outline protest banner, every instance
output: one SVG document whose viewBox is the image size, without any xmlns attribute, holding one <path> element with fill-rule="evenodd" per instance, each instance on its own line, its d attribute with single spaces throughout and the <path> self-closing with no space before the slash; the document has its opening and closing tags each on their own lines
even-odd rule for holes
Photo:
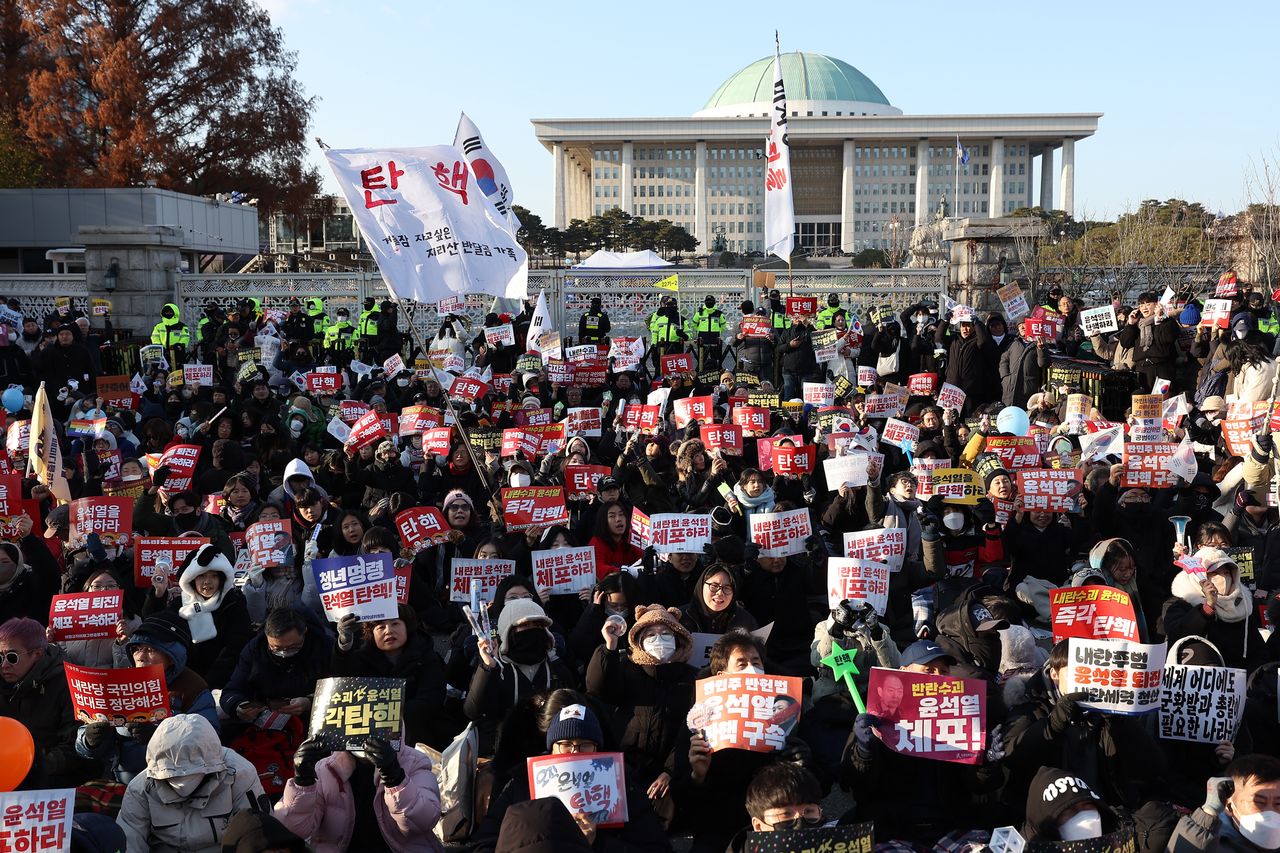
<svg viewBox="0 0 1280 853">
<path fill-rule="evenodd" d="M 958 412 L 962 411 L 966 400 L 966 392 L 956 386 L 949 383 L 943 383 L 941 389 L 938 393 L 937 405 L 944 410 L 949 409 Z"/>
<path fill-rule="evenodd" d="M 1159 708 L 1161 692 L 1161 677 L 1165 665 L 1166 643 L 1148 645 L 1122 640 L 1093 640 L 1073 637 L 1068 639 L 1068 659 L 1063 671 L 1062 693 L 1087 692 L 1091 698 L 1081 706 L 1090 710 L 1126 715 L 1141 714 Z"/>
<path fill-rule="evenodd" d="M 748 674 L 725 674 L 697 680 L 695 684 L 695 703 L 686 716 L 690 729 L 700 731 L 712 752 L 728 749 L 741 749 L 754 752 L 772 752 L 781 749 L 800 718 L 803 680 L 798 677 Z"/>
<path fill-rule="evenodd" d="M 656 434 L 661 420 L 661 407 L 657 405 L 644 405 L 635 404 L 627 406 L 623 414 L 623 431 L 641 434 Z"/>
<path fill-rule="evenodd" d="M 388 428 L 378 411 L 370 410 L 364 413 L 353 424 L 346 446 L 352 450 L 358 450 L 362 447 L 371 444 L 388 435 Z"/>
<path fill-rule="evenodd" d="M 473 602 L 472 591 L 477 589 L 479 602 L 485 604 L 492 603 L 498 583 L 515 572 L 515 561 L 500 559 L 468 559 L 453 557 L 450 564 L 450 601 L 458 603 Z"/>
<path fill-rule="evenodd" d="M 1238 280 L 1237 273 L 1233 270 L 1228 270 L 1219 275 L 1215 288 L 1215 297 L 1231 297 L 1236 295 L 1237 291 Z"/>
<path fill-rule="evenodd" d="M 1002 467 L 1011 472 L 1019 469 L 1038 468 L 1042 464 L 1040 452 L 1034 438 L 1023 436 L 988 436 L 984 443 L 983 452 L 993 454 L 999 458 Z"/>
<path fill-rule="evenodd" d="M 73 788 L 59 789 L 6 791 L 0 794 L 0 852 L 20 851 L 24 853 L 70 853 L 73 849 L 78 851 L 89 845 L 79 839 L 72 845 L 73 816 L 77 791 Z"/>
<path fill-rule="evenodd" d="M 1177 475 L 1167 468 L 1167 461 L 1171 459 L 1178 448 L 1178 444 L 1170 442 L 1129 442 L 1124 445 L 1124 468 L 1122 484 L 1125 487 L 1168 488 L 1177 484 Z"/>
<path fill-rule="evenodd" d="M 770 412 L 768 408 L 748 405 L 736 407 L 732 414 L 732 423 L 740 427 L 744 437 L 760 438 L 768 435 L 770 422 Z"/>
<path fill-rule="evenodd" d="M 943 496 L 944 503 L 960 505 L 976 505 L 980 496 L 985 492 L 981 479 L 975 470 L 961 468 L 938 468 L 931 471 L 930 475 L 932 494 Z"/>
<path fill-rule="evenodd" d="M 643 550 L 649 546 L 652 538 L 650 516 L 641 511 L 638 507 L 633 506 L 631 515 L 630 544 Z"/>
<path fill-rule="evenodd" d="M 883 528 L 858 532 L 848 532 L 843 535 L 843 553 L 845 557 L 887 563 L 892 571 L 899 571 L 905 558 L 906 544 L 906 528 Z"/>
<path fill-rule="evenodd" d="M 650 543 L 658 553 L 690 553 L 701 554 L 705 545 L 711 544 L 711 519 L 709 514 L 675 513 L 664 513 L 650 515 Z"/>
<path fill-rule="evenodd" d="M 1041 511 L 1057 513 L 1067 513 L 1077 511 L 1078 497 L 1083 489 L 1083 473 L 1079 468 L 1064 469 L 1026 469 L 1015 471 L 1018 493 L 1022 500 L 1024 511 Z"/>
<path fill-rule="evenodd" d="M 987 745 L 986 726 L 986 683 L 978 680 L 873 667 L 870 672 L 866 711 L 881 720 L 874 729 L 885 747 L 902 755 L 965 764 L 976 764 L 981 761 Z"/>
<path fill-rule="evenodd" d="M 679 353 L 661 356 L 662 375 L 667 376 L 685 373 L 695 373 L 694 355 L 687 353 Z"/>
<path fill-rule="evenodd" d="M 609 367 L 604 361 L 598 359 L 590 361 L 584 361 L 573 366 L 573 373 L 572 386 L 585 389 L 592 389 L 604 387 L 608 383 Z"/>
<path fill-rule="evenodd" d="M 22 496 L 22 475 L 17 473 L 0 473 L 0 538 L 17 541 L 23 538 L 19 529 L 22 516 L 28 514 L 24 508 L 24 500 Z M 40 519 L 38 504 L 31 518 L 33 529 L 37 526 L 36 522 Z"/>
<path fill-rule="evenodd" d="M 211 387 L 213 384 L 213 365 L 193 364 L 188 364 L 183 367 L 183 381 L 185 385 L 194 387 L 198 386 Z"/>
<path fill-rule="evenodd" d="M 587 344 L 583 345 L 573 346 L 565 349 L 565 358 L 568 363 L 573 364 L 594 360 L 598 352 L 597 347 L 593 344 Z"/>
<path fill-rule="evenodd" d="M 103 669 L 81 666 L 63 661 L 74 716 L 81 722 L 106 720 L 117 726 L 124 726 L 131 722 L 158 722 L 170 714 L 170 704 L 163 666 L 158 664 L 120 669 Z"/>
<path fill-rule="evenodd" d="M 878 372 L 874 366 L 862 365 L 857 366 L 856 385 L 864 388 L 874 386 L 878 379 Z"/>
<path fill-rule="evenodd" d="M 422 432 L 421 452 L 424 454 L 444 456 L 448 456 L 452 445 L 453 427 L 436 427 Z"/>
<path fill-rule="evenodd" d="M 415 555 L 428 547 L 440 544 L 448 540 L 451 529 L 448 525 L 441 510 L 435 507 L 413 507 L 399 512 L 395 519 L 396 529 L 405 548 Z"/>
<path fill-rule="evenodd" d="M 1239 571 L 1239 577 L 1241 583 L 1252 588 L 1256 586 L 1254 561 L 1255 557 L 1254 548 L 1250 545 L 1223 549 L 1224 553 L 1235 563 Z"/>
<path fill-rule="evenodd" d="M 553 595 L 573 595 L 592 588 L 597 580 L 595 550 L 589 546 L 572 548 L 558 548 L 532 552 L 533 581 L 540 592 L 547 592 Z"/>
<path fill-rule="evenodd" d="M 907 386 L 909 393 L 913 396 L 925 396 L 932 395 L 937 388 L 938 378 L 938 374 L 934 373 L 921 373 L 909 375 Z"/>
<path fill-rule="evenodd" d="M 491 327 L 484 327 L 484 334 L 487 346 L 491 347 L 510 346 L 514 347 L 516 342 L 513 327 L 511 323 L 507 323 Z"/>
<path fill-rule="evenodd" d="M 677 428 L 684 429 L 692 422 L 706 423 L 711 420 L 714 409 L 714 399 L 708 395 L 698 397 L 688 397 L 675 400 L 672 405 L 675 423 Z"/>
<path fill-rule="evenodd" d="M 370 677 L 328 678 L 317 680 L 308 732 L 309 738 L 315 738 L 334 751 L 345 750 L 362 756 L 365 741 L 371 737 L 382 737 L 397 751 L 400 747 L 405 687 L 405 679 Z"/>
<path fill-rule="evenodd" d="M 326 396 L 335 395 L 341 391 L 343 384 L 341 375 L 335 374 L 315 372 L 310 372 L 304 375 L 305 388 L 306 392 Z"/>
<path fill-rule="evenodd" d="M 772 469 L 778 473 L 784 475 L 799 476 L 812 473 L 816 463 L 816 446 L 812 445 L 795 446 L 784 444 L 774 444 L 772 448 Z"/>
<path fill-rule="evenodd" d="M 914 452 L 915 445 L 919 438 L 919 428 L 905 421 L 894 418 L 890 418 L 885 424 L 881 434 L 881 442 L 888 445 L 897 447 L 908 453 Z"/>
<path fill-rule="evenodd" d="M 289 519 L 256 522 L 245 530 L 245 547 L 249 551 L 251 564 L 255 568 L 270 568 L 293 565 L 293 547 L 291 523 Z"/>
<path fill-rule="evenodd" d="M 1163 399 L 1161 395 L 1155 394 L 1132 394 L 1131 399 L 1131 411 L 1134 418 L 1140 420 L 1161 420 L 1163 411 Z"/>
<path fill-rule="evenodd" d="M 888 563 L 865 559 L 841 557 L 829 557 L 827 563 L 828 607 L 835 610 L 843 600 L 849 600 L 856 609 L 867 603 L 881 616 L 885 615 L 889 586 L 890 568 Z"/>
<path fill-rule="evenodd" d="M 742 853 L 818 853 L 822 851 L 829 853 L 870 853 L 875 848 L 874 835 L 874 822 L 868 821 L 855 824 L 796 829 L 783 832 L 747 832 L 742 847 Z"/>
<path fill-rule="evenodd" d="M 1204 304 L 1200 319 L 1199 326 L 1208 328 L 1227 329 L 1230 321 L 1232 304 L 1230 299 L 1206 299 Z"/>
<path fill-rule="evenodd" d="M 566 465 L 565 470 L 565 476 L 566 498 L 571 499 L 578 499 L 587 498 L 597 493 L 599 481 L 605 477 L 610 476 L 612 470 L 609 466 L 597 465 Z"/>
<path fill-rule="evenodd" d="M 743 431 L 741 427 L 733 424 L 702 424 L 699 431 L 701 439 L 708 451 L 720 451 L 727 456 L 741 456 L 743 451 Z"/>
<path fill-rule="evenodd" d="M 71 548 L 85 547 L 87 535 L 97 533 L 106 548 L 118 547 L 122 550 L 128 548 L 133 536 L 133 501 L 126 497 L 86 497 L 72 501 L 70 505 L 70 533 L 69 544 Z"/>
<path fill-rule="evenodd" d="M 829 383 L 818 383 L 804 382 L 802 388 L 802 398 L 804 403 L 819 407 L 830 406 L 834 404 L 834 386 Z"/>
<path fill-rule="evenodd" d="M 567 409 L 565 427 L 566 434 L 597 438 L 601 436 L 602 428 L 602 417 L 601 410 L 596 407 L 575 407 Z"/>
<path fill-rule="evenodd" d="M 596 827 L 620 827 L 629 820 L 623 753 L 565 753 L 527 758 L 528 788 L 532 799 L 552 798 L 561 801 L 571 815 L 581 814 Z M 559 711 L 561 718 L 576 713 L 585 716 L 580 705 L 569 705 Z"/>
<path fill-rule="evenodd" d="M 1260 434 L 1262 428 L 1268 418 L 1267 407 L 1265 402 L 1259 406 L 1254 407 L 1257 411 L 1252 415 L 1244 417 L 1235 417 L 1229 416 L 1221 421 L 1220 427 L 1229 455 L 1247 458 L 1250 452 L 1252 439 L 1254 435 Z"/>
<path fill-rule="evenodd" d="M 612 362 L 613 371 L 622 372 L 636 369 L 645 353 L 645 348 L 643 340 L 639 338 L 623 337 L 614 337 L 611 342 L 608 357 Z"/>
<path fill-rule="evenodd" d="M 371 411 L 370 407 L 366 404 L 357 400 L 343 400 L 338 403 L 338 417 L 345 423 L 352 426 L 360 422 L 364 415 Z"/>
<path fill-rule="evenodd" d="M 168 566 L 166 573 L 170 575 L 171 582 L 175 580 L 172 576 L 190 553 L 209 543 L 211 539 L 204 537 L 152 537 L 144 536 L 137 538 L 134 549 L 134 581 L 136 587 L 145 588 L 152 586 L 152 578 L 158 566 Z"/>
<path fill-rule="evenodd" d="M 502 433 L 502 439 L 500 451 L 500 456 L 504 458 L 515 456 L 522 453 L 528 458 L 536 457 L 540 443 L 539 437 L 533 433 L 517 427 L 504 429 Z"/>
<path fill-rule="evenodd" d="M 756 315 L 743 316 L 740 326 L 740 330 L 745 338 L 764 338 L 768 339 L 772 338 L 772 329 L 769 318 Z"/>
<path fill-rule="evenodd" d="M 816 297 L 794 297 L 788 296 L 785 300 L 785 312 L 787 317 L 814 316 L 817 312 L 817 303 L 818 301 Z"/>
<path fill-rule="evenodd" d="M 1161 683 L 1159 721 L 1159 736 L 1163 739 L 1215 744 L 1234 741 L 1244 712 L 1247 670 L 1228 667 L 1166 664 Z"/>
<path fill-rule="evenodd" d="M 902 413 L 904 406 L 902 399 L 896 394 L 867 394 L 864 399 L 864 412 L 867 418 L 889 418 L 898 416 Z"/>
<path fill-rule="evenodd" d="M 449 385 L 447 391 L 450 396 L 469 401 L 475 401 L 485 396 L 489 390 L 488 384 L 476 378 L 467 376 L 456 376 Z"/>
<path fill-rule="evenodd" d="M 523 530 L 533 527 L 545 527 L 557 524 L 569 524 L 568 512 L 565 503 L 565 487 L 522 487 L 508 488 L 504 487 L 501 491 L 504 523 L 508 531 Z"/>
<path fill-rule="evenodd" d="M 829 490 L 836 491 L 842 486 L 858 487 L 868 485 L 868 465 L 869 457 L 865 454 L 856 454 L 828 458 L 823 461 L 824 474 Z"/>
<path fill-rule="evenodd" d="M 387 553 L 376 554 L 344 556 L 313 560 L 311 565 L 325 614 L 329 621 L 336 623 L 349 614 L 355 614 L 362 623 L 398 618 L 396 582 L 392 555 Z"/>
<path fill-rule="evenodd" d="M 1012 323 L 1026 316 L 1030 313 L 1026 297 L 1019 285 L 1015 281 L 996 289 L 997 295 L 1001 302 L 1007 322 Z"/>
<path fill-rule="evenodd" d="M 1067 587 L 1049 590 L 1054 643 L 1072 637 L 1087 639 L 1113 639 L 1139 641 L 1139 636 L 1133 603 L 1128 593 L 1112 587 L 1097 585 L 1088 585 L 1079 587 Z"/>
<path fill-rule="evenodd" d="M 815 360 L 820 364 L 825 364 L 834 361 L 838 356 L 841 341 L 846 339 L 838 329 L 834 328 L 811 331 L 811 342 L 814 349 Z"/>
<path fill-rule="evenodd" d="M 747 398 L 747 406 L 765 409 L 771 412 L 781 411 L 781 403 L 779 394 L 760 391 L 749 391 Z"/>
<path fill-rule="evenodd" d="M 752 513 L 749 517 L 750 540 L 760 546 L 760 555 L 766 557 L 783 557 L 803 553 L 805 549 L 805 540 L 813 534 L 808 508 L 789 511 L 769 513 Z"/>
<path fill-rule="evenodd" d="M 48 624 L 53 633 L 52 641 L 104 639 L 115 636 L 115 627 L 122 617 L 123 592 L 118 590 L 53 595 L 50 606 Z"/>
<path fill-rule="evenodd" d="M 1079 317 L 1082 330 L 1088 336 L 1118 331 L 1119 327 L 1114 305 L 1107 305 L 1100 307 L 1087 309 L 1080 312 Z"/>
</svg>

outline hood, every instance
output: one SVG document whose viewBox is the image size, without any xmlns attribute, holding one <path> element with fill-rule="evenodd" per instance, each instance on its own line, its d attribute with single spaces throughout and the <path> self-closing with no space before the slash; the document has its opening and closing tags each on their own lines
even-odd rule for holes
<svg viewBox="0 0 1280 853">
<path fill-rule="evenodd" d="M 1058 827 L 1063 814 L 1070 808 L 1082 802 L 1090 802 L 1103 817 L 1103 832 L 1107 831 L 1107 816 L 1111 814 L 1110 809 L 1099 795 L 1092 790 L 1084 780 L 1067 771 L 1051 767 L 1042 767 L 1031 783 L 1028 793 L 1024 834 L 1027 841 L 1037 838 L 1052 840 L 1060 840 Z"/>
<path fill-rule="evenodd" d="M 567 440 L 565 447 L 565 455 L 566 457 L 577 450 L 581 452 L 589 463 L 593 455 L 589 444 L 585 438 L 578 435 L 574 435 Z"/>
<path fill-rule="evenodd" d="M 1168 664 L 1173 664 L 1193 666 L 1204 666 L 1225 667 L 1225 662 L 1221 653 L 1217 646 L 1204 637 L 1193 635 L 1189 635 L 1178 640 L 1170 645 L 1166 659 Z"/>
<path fill-rule="evenodd" d="M 507 809 L 502 821 L 495 853 L 580 853 L 586 853 L 593 849 L 588 843 L 564 804 L 558 799 L 548 797 L 516 804 Z"/>
<path fill-rule="evenodd" d="M 288 482 L 291 477 L 298 476 L 304 476 L 311 482 L 311 486 L 315 484 L 315 477 L 308 465 L 301 459 L 295 458 L 288 463 L 285 469 L 282 485 L 283 490 L 290 498 L 294 498 L 294 493 Z"/>
<path fill-rule="evenodd" d="M 1096 568 L 1086 565 L 1075 570 L 1070 577 L 1066 587 L 1079 587 L 1099 583 L 1108 586 L 1116 586 L 1115 582 L 1109 571 L 1101 568 Z"/>
<path fill-rule="evenodd" d="M 174 303 L 166 303 L 163 307 L 171 309 L 173 313 L 173 317 L 169 318 L 165 318 L 162 312 L 161 321 L 165 326 L 175 326 L 181 322 L 180 310 L 178 305 Z"/>
<path fill-rule="evenodd" d="M 206 544 L 189 555 L 180 573 L 179 585 L 184 603 L 199 602 L 203 610 L 216 610 L 221 601 L 229 591 L 235 588 L 235 570 L 231 562 L 213 544 Z M 213 599 L 203 600 L 194 589 L 194 578 L 210 570 L 216 571 L 223 575 L 223 583 L 220 591 Z"/>
<path fill-rule="evenodd" d="M 1101 570 L 1104 557 L 1108 549 L 1113 542 L 1120 541 L 1124 541 L 1128 544 L 1127 540 L 1123 540 L 1119 537 L 1113 537 L 1097 542 L 1089 552 L 1089 564 L 1092 569 L 1097 570 Z"/>
<path fill-rule="evenodd" d="M 95 441 L 99 439 L 106 441 L 110 450 L 114 450 L 118 449 L 118 444 L 115 436 L 109 432 L 105 431 L 94 438 Z"/>
<path fill-rule="evenodd" d="M 146 771 L 152 779 L 165 779 L 182 775 L 218 773 L 227 769 L 219 736 L 207 719 L 197 714 L 179 714 L 165 719 L 159 724 L 146 749 Z"/>
<path fill-rule="evenodd" d="M 307 300 L 307 309 L 309 314 L 313 316 L 317 316 L 324 313 L 324 309 L 323 300 L 318 297 L 312 297 Z"/>
</svg>

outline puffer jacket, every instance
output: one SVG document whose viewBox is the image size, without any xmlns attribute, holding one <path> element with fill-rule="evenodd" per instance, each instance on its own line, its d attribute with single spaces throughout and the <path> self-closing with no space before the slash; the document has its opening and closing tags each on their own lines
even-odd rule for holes
<svg viewBox="0 0 1280 853">
<path fill-rule="evenodd" d="M 189 657 L 189 668 L 203 675 L 212 688 L 221 689 L 234 670 L 241 651 L 253 636 L 245 595 L 235 584 L 235 571 L 231 562 L 219 552 L 204 566 L 196 558 L 205 550 L 216 550 L 210 544 L 192 553 L 178 578 L 182 604 L 178 611 L 190 628 L 193 643 Z M 222 587 L 217 595 L 205 601 L 194 589 L 194 578 L 207 571 L 218 571 L 223 577 Z"/>
<path fill-rule="evenodd" d="M 49 645 L 24 678 L 14 684 L 0 683 L 0 715 L 16 719 L 30 730 L 35 746 L 36 756 L 31 778 L 42 780 L 35 787 L 69 787 L 81 784 L 100 771 L 98 762 L 85 760 L 76 753 L 74 744 L 79 725 L 73 714 L 63 663 L 63 651 L 57 646 Z"/>
<path fill-rule="evenodd" d="M 356 767 L 356 759 L 345 750 L 326 757 L 316 764 L 316 784 L 300 787 L 293 778 L 288 779 L 282 801 L 274 807 L 274 815 L 286 828 L 306 839 L 315 853 L 339 853 L 349 847 L 355 826 L 356 806 L 349 780 Z M 432 832 L 441 815 L 439 790 L 430 758 L 414 749 L 402 749 L 397 756 L 406 776 L 400 785 L 388 789 L 375 770 L 376 797 L 372 806 L 387 849 L 400 853 L 445 850 Z"/>
<path fill-rule="evenodd" d="M 1051 364 L 1047 348 L 1028 343 L 1019 338 L 1014 339 L 1000 357 L 999 370 L 1003 404 L 1023 408 L 1031 396 L 1043 388 L 1045 369 Z"/>
<path fill-rule="evenodd" d="M 133 778 L 126 789 L 117 822 L 126 835 L 128 853 L 220 853 L 223 833 L 232 815 L 264 795 L 256 770 L 252 763 L 232 750 L 222 747 L 215 731 L 206 719 L 197 715 L 178 715 L 161 721 L 147 748 L 147 771 Z M 207 776 L 192 796 L 183 800 L 163 779 L 199 773 Z"/>
</svg>

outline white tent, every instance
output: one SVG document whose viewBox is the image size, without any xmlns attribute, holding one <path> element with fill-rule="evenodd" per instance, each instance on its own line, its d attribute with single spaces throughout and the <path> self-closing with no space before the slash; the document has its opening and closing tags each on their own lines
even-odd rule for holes
<svg viewBox="0 0 1280 853">
<path fill-rule="evenodd" d="M 631 252 L 617 252 L 602 250 L 598 250 L 581 263 L 574 265 L 574 269 L 647 269 L 673 266 L 671 262 L 665 260 L 651 250 L 647 250 Z"/>
</svg>

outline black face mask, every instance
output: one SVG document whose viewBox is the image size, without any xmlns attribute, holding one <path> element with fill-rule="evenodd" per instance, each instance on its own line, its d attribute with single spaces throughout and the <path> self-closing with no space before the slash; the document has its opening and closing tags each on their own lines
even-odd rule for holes
<svg viewBox="0 0 1280 853">
<path fill-rule="evenodd" d="M 814 828 L 821 826 L 823 822 L 822 818 L 814 819 L 810 819 L 803 816 L 797 816 L 790 819 L 777 822 L 771 825 L 774 831 L 792 831 L 801 829 Z"/>
<path fill-rule="evenodd" d="M 173 517 L 174 526 L 181 531 L 190 531 L 196 528 L 199 518 L 199 513 L 196 511 L 179 514 L 175 514 Z"/>
<path fill-rule="evenodd" d="M 538 663 L 545 659 L 547 654 L 547 637 L 544 631 L 536 629 L 517 631 L 511 636 L 510 647 L 504 650 L 504 656 L 517 663 L 528 665 Z"/>
</svg>

